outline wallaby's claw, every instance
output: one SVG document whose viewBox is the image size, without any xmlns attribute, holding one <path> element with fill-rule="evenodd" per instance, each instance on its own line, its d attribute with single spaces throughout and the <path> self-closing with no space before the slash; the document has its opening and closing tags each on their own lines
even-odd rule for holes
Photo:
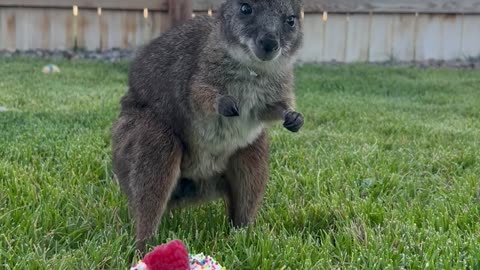
<svg viewBox="0 0 480 270">
<path fill-rule="evenodd" d="M 237 103 L 234 97 L 230 96 L 226 95 L 228 96 L 223 96 L 219 99 L 218 104 L 218 113 L 226 117 L 234 117 L 239 116 L 239 111 Z"/>
</svg>

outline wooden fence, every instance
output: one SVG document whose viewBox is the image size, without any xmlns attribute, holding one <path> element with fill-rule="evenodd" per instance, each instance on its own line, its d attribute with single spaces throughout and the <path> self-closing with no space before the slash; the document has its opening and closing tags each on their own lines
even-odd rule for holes
<svg viewBox="0 0 480 270">
<path fill-rule="evenodd" d="M 474 57 L 480 57 L 480 0 L 305 0 L 305 45 L 300 55 L 300 60 L 307 61 L 372 62 L 394 60 L 406 61 L 441 60 Z M 193 5 L 189 6 L 186 0 L 0 0 L 0 50 L 61 49 L 81 48 L 91 50 L 115 48 L 136 48 L 164 32 L 173 24 L 185 17 L 194 15 L 213 14 L 222 0 L 193 0 Z"/>
</svg>

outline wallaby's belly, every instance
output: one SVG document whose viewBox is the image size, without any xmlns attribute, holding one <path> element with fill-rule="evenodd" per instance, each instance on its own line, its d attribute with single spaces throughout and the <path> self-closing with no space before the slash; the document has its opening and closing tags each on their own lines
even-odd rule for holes
<svg viewBox="0 0 480 270">
<path fill-rule="evenodd" d="M 259 121 L 252 119 L 247 116 L 241 116 L 232 118 L 216 117 L 218 118 L 202 121 L 194 124 L 195 135 L 191 137 L 196 139 L 190 141 L 187 146 L 182 161 L 182 177 L 191 179 L 206 180 L 223 173 L 227 168 L 230 157 L 238 150 L 251 144 L 259 137 L 263 130 L 263 124 Z"/>
</svg>

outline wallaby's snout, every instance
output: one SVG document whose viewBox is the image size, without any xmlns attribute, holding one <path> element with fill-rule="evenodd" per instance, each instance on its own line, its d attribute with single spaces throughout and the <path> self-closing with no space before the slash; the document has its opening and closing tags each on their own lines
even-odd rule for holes
<svg viewBox="0 0 480 270">
<path fill-rule="evenodd" d="M 275 59 L 280 53 L 280 41 L 277 34 L 267 33 L 266 34 L 262 33 L 257 37 L 256 44 L 256 48 L 255 53 L 256 55 L 260 60 L 267 61 Z"/>
</svg>

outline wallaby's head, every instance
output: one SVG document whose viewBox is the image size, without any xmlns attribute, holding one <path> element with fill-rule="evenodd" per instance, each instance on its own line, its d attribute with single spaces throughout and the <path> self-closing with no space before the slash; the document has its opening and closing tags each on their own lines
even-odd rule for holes
<svg viewBox="0 0 480 270">
<path fill-rule="evenodd" d="M 228 0 L 223 5 L 220 11 L 220 18 L 222 25 L 223 33 L 229 45 L 233 48 L 240 48 L 242 53 L 248 60 L 259 61 L 270 61 L 282 57 L 291 57 L 297 52 L 301 45 L 302 41 L 301 11 L 302 5 L 302 0 Z"/>
</svg>

